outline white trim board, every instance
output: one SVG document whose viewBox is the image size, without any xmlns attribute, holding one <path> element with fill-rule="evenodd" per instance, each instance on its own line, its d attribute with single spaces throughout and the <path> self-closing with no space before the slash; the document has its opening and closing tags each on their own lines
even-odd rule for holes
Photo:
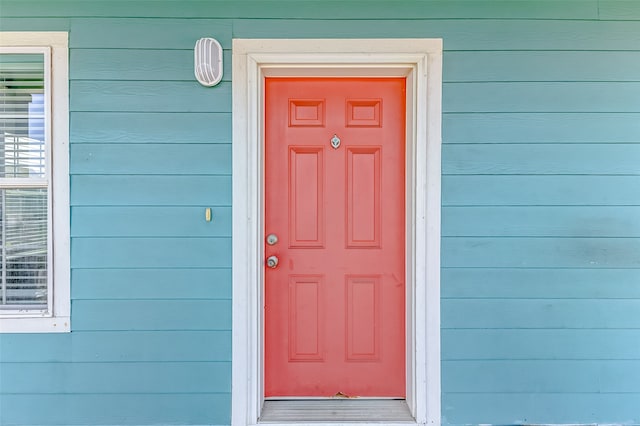
<svg viewBox="0 0 640 426">
<path fill-rule="evenodd" d="M 30 31 L 28 32 L 0 32 L 0 48 L 5 52 L 19 53 L 46 52 L 45 71 L 48 75 L 48 85 L 45 93 L 47 117 L 46 127 L 49 159 L 47 167 L 51 169 L 49 179 L 49 251 L 52 255 L 49 259 L 49 298 L 53 298 L 46 313 L 42 314 L 28 312 L 2 315 L 0 319 L 0 333 L 71 332 L 70 317 L 70 218 L 69 195 L 69 89 L 68 32 L 46 32 Z"/>
<path fill-rule="evenodd" d="M 264 78 L 268 76 L 362 76 L 407 77 L 407 198 L 407 403 L 417 425 L 440 425 L 440 231 L 442 43 L 441 39 L 316 39 L 294 40 L 259 39 L 233 39 L 233 46 L 233 245 L 232 426 L 258 425 L 263 401 L 262 347 L 263 311 L 262 285 L 263 279 L 263 94 Z M 293 426 L 304 424 L 288 421 L 286 425 Z"/>
</svg>

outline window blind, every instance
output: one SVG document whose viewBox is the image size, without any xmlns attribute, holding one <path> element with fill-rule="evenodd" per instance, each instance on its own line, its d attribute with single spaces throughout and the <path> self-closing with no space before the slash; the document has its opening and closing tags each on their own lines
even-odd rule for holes
<svg viewBox="0 0 640 426">
<path fill-rule="evenodd" d="M 45 110 L 45 72 L 44 53 L 12 54 L 0 54 L 0 310 L 46 310 L 48 303 L 48 231 L 49 216 Z"/>
</svg>

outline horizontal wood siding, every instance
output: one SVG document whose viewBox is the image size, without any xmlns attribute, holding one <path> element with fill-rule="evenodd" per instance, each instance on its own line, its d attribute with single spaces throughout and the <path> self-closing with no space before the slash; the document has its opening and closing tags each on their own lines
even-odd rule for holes
<svg viewBox="0 0 640 426">
<path fill-rule="evenodd" d="M 107 419 L 113 425 L 155 425 L 160 418 L 165 424 L 181 425 L 185 424 L 198 425 L 216 424 L 220 425 L 229 424 L 231 400 L 229 393 L 131 393 L 118 392 L 97 394 L 87 393 L 70 394 L 66 393 L 7 394 L 3 395 L 3 407 L 12 407 L 3 411 L 3 420 L 6 425 L 84 425 L 101 424 L 99 419 Z M 113 372 L 122 378 L 125 371 Z M 156 365 L 158 372 L 162 365 Z"/>
<path fill-rule="evenodd" d="M 445 38 L 443 105 L 442 316 L 443 417 L 451 424 L 488 423 L 498 424 L 545 423 L 639 422 L 640 390 L 635 376 L 640 360 L 640 291 L 640 150 L 639 105 L 635 93 L 639 79 L 637 49 L 617 40 L 616 32 L 639 22 L 537 22 L 531 21 L 488 46 L 484 45 L 514 23 L 505 23 L 462 45 L 462 35 Z M 537 25 L 541 31 L 537 36 L 530 30 Z"/>
<path fill-rule="evenodd" d="M 72 281 L 72 333 L 51 335 L 0 335 L 0 425 L 146 425 L 159 424 L 226 425 L 230 423 L 231 301 L 231 38 L 300 38 L 443 37 L 444 46 L 443 92 L 442 271 L 442 415 L 444 424 L 601 423 L 640 423 L 640 115 L 640 5 L 616 0 L 492 1 L 351 1 L 148 1 L 1 0 L 0 31 L 65 30 L 70 32 L 70 94 Z M 224 49 L 224 79 L 216 88 L 202 88 L 193 78 L 192 49 L 196 38 L 217 37 Z M 203 220 L 206 207 L 212 208 L 212 222 Z"/>
<path fill-rule="evenodd" d="M 0 425 L 127 425 L 166 424 L 225 425 L 230 420 L 231 324 L 231 46 L 232 20 L 92 18 L 93 14 L 107 13 L 113 6 L 94 2 L 82 18 L 7 18 L 16 4 L 1 2 L 2 30 L 57 29 L 70 30 L 70 141 L 72 264 L 72 334 L 63 335 L 1 335 L 0 340 Z M 197 37 L 214 36 L 225 46 L 225 80 L 216 88 L 204 89 L 194 80 L 192 48 Z M 58 12 L 71 3 L 75 11 L 80 2 L 32 2 L 26 8 L 36 14 L 52 6 Z M 205 222 L 205 208 L 212 208 L 213 221 Z M 169 10 L 178 11 L 183 7 L 173 2 Z"/>
</svg>

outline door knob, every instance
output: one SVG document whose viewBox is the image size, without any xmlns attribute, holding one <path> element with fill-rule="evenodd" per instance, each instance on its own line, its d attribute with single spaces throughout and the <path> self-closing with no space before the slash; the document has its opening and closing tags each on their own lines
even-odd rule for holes
<svg viewBox="0 0 640 426">
<path fill-rule="evenodd" d="M 279 260 L 277 256 L 273 255 L 267 258 L 266 263 L 268 267 L 273 269 L 277 267 Z"/>
</svg>

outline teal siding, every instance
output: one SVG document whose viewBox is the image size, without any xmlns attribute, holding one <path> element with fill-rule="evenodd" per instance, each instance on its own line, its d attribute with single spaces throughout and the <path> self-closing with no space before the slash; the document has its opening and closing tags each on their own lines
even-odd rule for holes
<svg viewBox="0 0 640 426">
<path fill-rule="evenodd" d="M 0 425 L 56 425 L 229 424 L 230 414 L 231 309 L 231 120 L 230 49 L 226 54 L 226 80 L 214 90 L 204 90 L 192 79 L 192 45 L 196 38 L 211 34 L 230 48 L 232 21 L 206 20 L 51 19 L 7 18 L 11 7 L 26 5 L 1 2 L 1 29 L 70 30 L 70 104 L 72 251 L 72 333 L 68 335 L 1 335 L 0 340 Z M 52 7 L 55 11 L 71 3 L 45 2 L 27 5 L 28 15 Z M 213 209 L 213 222 L 204 222 L 204 207 Z M 93 3 L 89 15 L 112 8 Z"/>
<path fill-rule="evenodd" d="M 133 140 L 137 143 L 178 144 L 193 144 L 200 143 L 205 144 L 224 143 L 229 144 L 231 137 L 232 120 L 231 113 L 196 113 L 172 112 L 168 121 L 166 113 L 137 113 L 133 122 L 129 113 L 115 112 L 104 113 L 94 112 L 75 112 L 71 118 L 70 138 L 78 143 L 106 143 L 113 144 L 122 143 L 127 144 Z"/>
<path fill-rule="evenodd" d="M 123 146 L 115 144 L 74 145 L 70 153 L 72 168 L 70 172 L 75 175 L 100 173 L 105 175 L 136 174 L 184 174 L 195 175 L 211 173 L 212 167 L 222 175 L 227 175 L 231 173 L 231 146 L 227 144 L 136 144 L 126 144 L 126 154 L 123 156 Z M 147 155 L 151 149 L 154 153 L 154 158 L 151 162 Z"/>
<path fill-rule="evenodd" d="M 202 89 L 197 82 L 151 81 L 83 81 L 71 81 L 70 88 L 71 95 L 70 106 L 70 111 L 89 112 L 110 112 L 115 111 L 136 112 L 154 112 L 169 113 L 177 111 L 182 112 L 230 112 L 231 84 L 223 82 L 219 85 L 215 96 L 202 96 Z"/>
<path fill-rule="evenodd" d="M 443 136 L 445 144 L 486 144 L 509 143 L 528 144 L 547 143 L 551 144 L 574 143 L 582 144 L 593 143 L 617 144 L 622 143 L 637 143 L 640 138 L 640 113 L 636 112 L 622 114 L 614 112 L 604 113 L 520 113 L 516 114 L 500 113 L 466 113 L 444 114 L 443 119 Z"/>
<path fill-rule="evenodd" d="M 442 228 L 442 412 L 444 424 L 600 423 L 640 423 L 640 101 L 640 4 L 611 0 L 507 1 L 369 0 L 347 1 L 147 1 L 0 0 L 0 30 L 66 30 L 70 32 L 70 77 L 72 333 L 61 335 L 0 335 L 0 425 L 145 425 L 160 424 L 225 425 L 230 423 L 231 321 L 231 38 L 393 37 L 442 37 L 444 42 Z M 225 50 L 225 76 L 219 87 L 203 88 L 193 79 L 192 48 L 196 38 L 217 37 Z M 204 208 L 212 207 L 213 222 L 204 222 Z"/>
<path fill-rule="evenodd" d="M 229 424 L 231 399 L 229 393 L 187 393 L 183 394 L 171 393 L 167 394 L 157 393 L 129 393 L 119 392 L 111 394 L 92 394 L 88 393 L 78 394 L 8 394 L 3 397 L 3 406 L 12 408 L 3 412 L 3 422 L 7 425 L 80 425 L 103 424 L 107 420 L 113 425 L 157 425 L 160 418 L 166 425 L 195 424 L 203 425 L 216 424 Z M 162 365 L 156 365 L 157 369 L 161 369 Z M 117 372 L 120 377 L 125 372 Z"/>
<path fill-rule="evenodd" d="M 71 180 L 71 206 L 82 205 L 149 205 L 160 206 L 164 205 L 230 206 L 231 200 L 231 177 L 216 175 L 198 175 L 194 176 L 182 175 L 120 175 L 116 176 L 108 175 L 72 175 Z M 198 211 L 204 215 L 204 210 L 199 207 Z M 95 194 L 101 195 L 96 199 Z"/>
<path fill-rule="evenodd" d="M 506 207 L 515 206 L 638 206 L 638 190 L 640 186 L 640 176 L 578 175 L 455 175 L 444 174 L 442 181 L 442 190 L 443 206 L 502 206 Z M 575 148 L 579 156 L 580 145 Z"/>
</svg>

